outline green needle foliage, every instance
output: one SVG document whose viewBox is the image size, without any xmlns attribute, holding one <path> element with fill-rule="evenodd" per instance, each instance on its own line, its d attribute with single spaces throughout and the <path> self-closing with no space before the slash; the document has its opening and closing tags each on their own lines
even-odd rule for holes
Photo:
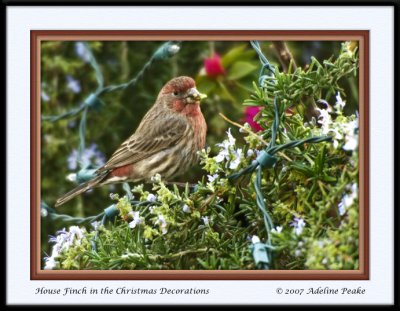
<svg viewBox="0 0 400 311">
<path fill-rule="evenodd" d="M 268 269 L 359 269 L 358 232 L 358 115 L 345 113 L 344 91 L 340 81 L 358 73 L 358 49 L 351 43 L 344 43 L 338 59 L 330 59 L 320 63 L 314 58 L 307 69 L 298 68 L 294 71 L 280 72 L 275 67 L 275 76 L 266 78 L 262 86 L 254 85 L 254 90 L 244 104 L 263 107 L 255 119 L 264 130 L 255 134 L 247 123 L 239 130 L 241 137 L 234 137 L 229 129 L 225 140 L 216 146 L 220 153 L 212 155 L 210 147 L 199 153 L 205 176 L 195 185 L 166 185 L 159 176 L 155 176 L 149 189 L 143 185 L 135 186 L 131 191 L 133 196 L 118 194 L 110 195 L 119 214 L 113 221 L 104 223 L 96 222 L 85 227 L 73 226 L 61 232 L 52 240 L 53 252 L 44 262 L 44 269 L 92 269 L 96 270 L 123 269 L 131 270 L 152 269 L 221 269 L 238 270 L 263 268 L 257 262 L 253 251 L 258 243 L 266 243 L 269 239 L 273 247 Z M 241 175 L 233 180 L 229 177 L 252 165 L 260 152 L 267 148 L 271 140 L 271 129 L 276 116 L 273 104 L 276 97 L 278 104 L 279 125 L 276 134 L 276 146 L 320 136 L 331 136 L 331 141 L 300 144 L 294 147 L 277 151 L 274 155 L 278 159 L 272 169 L 262 169 L 261 189 L 265 205 L 274 225 L 272 232 L 267 232 L 264 222 L 264 214 L 257 205 L 257 194 L 254 184 L 256 174 Z M 305 117 L 306 106 L 310 97 L 314 100 L 325 99 L 331 106 L 325 109 L 315 108 L 320 116 L 309 118 Z"/>
</svg>

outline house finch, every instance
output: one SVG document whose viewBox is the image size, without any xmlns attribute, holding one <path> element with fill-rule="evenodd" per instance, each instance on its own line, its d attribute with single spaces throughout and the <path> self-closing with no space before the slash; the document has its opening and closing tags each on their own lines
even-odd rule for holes
<svg viewBox="0 0 400 311">
<path fill-rule="evenodd" d="M 113 154 L 106 164 L 98 169 L 94 178 L 78 186 L 58 199 L 55 206 L 63 204 L 78 195 L 92 188 L 115 183 L 128 182 L 148 181 L 157 173 L 161 175 L 164 180 L 168 180 L 187 171 L 198 159 L 197 152 L 205 146 L 207 126 L 200 108 L 200 101 L 203 97 L 195 87 L 195 81 L 189 77 L 182 76 L 170 80 L 161 90 L 155 103 L 143 118 L 134 134 L 125 141 Z"/>
</svg>

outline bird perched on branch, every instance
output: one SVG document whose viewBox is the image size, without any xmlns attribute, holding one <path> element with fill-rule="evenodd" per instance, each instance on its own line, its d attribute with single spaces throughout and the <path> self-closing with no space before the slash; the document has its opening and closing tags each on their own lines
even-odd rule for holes
<svg viewBox="0 0 400 311">
<path fill-rule="evenodd" d="M 200 108 L 200 100 L 206 96 L 197 91 L 193 78 L 182 76 L 170 80 L 161 90 L 154 104 L 141 121 L 135 133 L 126 140 L 113 154 L 106 164 L 98 169 L 94 178 L 78 186 L 58 199 L 55 206 L 59 206 L 80 194 L 90 189 L 114 183 L 148 181 L 157 173 L 161 175 L 164 180 L 169 180 L 187 171 L 198 159 L 197 152 L 205 146 L 207 126 Z"/>
</svg>

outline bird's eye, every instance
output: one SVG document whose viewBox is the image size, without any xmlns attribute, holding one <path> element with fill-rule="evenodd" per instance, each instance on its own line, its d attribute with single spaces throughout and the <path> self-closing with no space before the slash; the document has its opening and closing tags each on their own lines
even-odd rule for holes
<svg viewBox="0 0 400 311">
<path fill-rule="evenodd" d="M 176 96 L 180 95 L 180 93 L 176 91 L 172 93 L 174 94 L 172 95 Z"/>
</svg>

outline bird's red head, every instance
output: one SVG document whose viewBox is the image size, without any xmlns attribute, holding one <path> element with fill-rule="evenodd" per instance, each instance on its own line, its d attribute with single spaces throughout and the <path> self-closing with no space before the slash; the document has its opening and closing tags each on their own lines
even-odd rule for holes
<svg viewBox="0 0 400 311">
<path fill-rule="evenodd" d="M 186 92 L 190 89 L 195 87 L 195 81 L 190 77 L 185 76 L 181 76 L 170 80 L 170 81 L 166 83 L 166 85 L 162 88 L 161 93 L 164 94 L 182 93 Z"/>
<path fill-rule="evenodd" d="M 199 103 L 202 98 L 202 94 L 196 89 L 195 81 L 191 78 L 186 76 L 182 76 L 173 79 L 168 82 L 161 90 L 158 98 L 160 102 L 164 103 L 167 107 L 176 112 L 191 116 L 195 115 L 200 112 Z"/>
</svg>

